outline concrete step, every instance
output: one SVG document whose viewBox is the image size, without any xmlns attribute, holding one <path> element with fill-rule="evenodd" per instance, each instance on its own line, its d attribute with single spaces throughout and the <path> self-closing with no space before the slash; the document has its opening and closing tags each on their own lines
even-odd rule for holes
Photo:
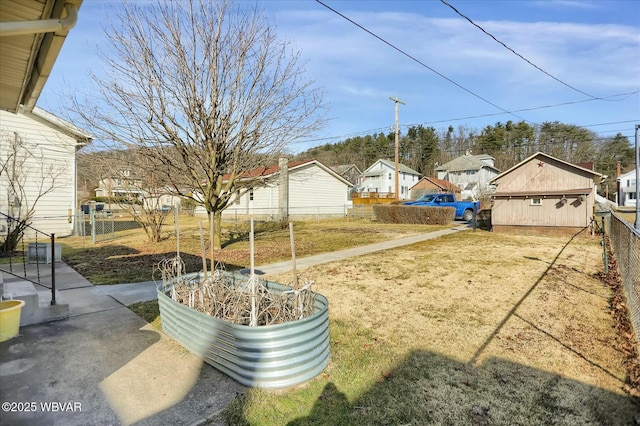
<svg viewBox="0 0 640 426">
<path fill-rule="evenodd" d="M 65 319 L 69 317 L 69 305 L 64 300 L 59 291 L 56 291 L 56 305 L 51 305 L 51 291 L 46 289 L 37 290 L 34 284 L 28 281 L 18 281 L 14 282 L 4 283 L 4 292 L 2 296 L 4 300 L 11 299 L 23 300 L 26 304 L 21 308 L 20 326 L 24 326 Z"/>
</svg>

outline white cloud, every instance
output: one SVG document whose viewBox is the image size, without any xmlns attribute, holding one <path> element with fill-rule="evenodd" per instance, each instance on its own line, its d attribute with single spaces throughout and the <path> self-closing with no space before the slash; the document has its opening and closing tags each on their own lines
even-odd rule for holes
<svg viewBox="0 0 640 426">
<path fill-rule="evenodd" d="M 387 97 L 397 96 L 408 103 L 401 108 L 400 123 L 418 123 L 497 112 L 496 108 L 470 95 L 339 16 L 316 5 L 307 6 L 305 1 L 289 3 L 294 10 L 283 10 L 281 2 L 266 2 L 276 20 L 278 34 L 294 43 L 308 63 L 309 76 L 325 89 L 335 122 L 336 135 L 390 125 L 393 119 L 393 106 Z M 461 18 L 443 18 L 427 15 L 437 7 L 428 2 L 409 2 L 380 2 L 375 4 L 395 10 L 416 10 L 420 12 L 382 12 L 349 10 L 339 2 L 335 4 L 344 14 L 420 61 L 488 100 L 506 109 L 524 108 L 585 99 L 585 97 L 563 86 L 529 65 Z M 501 19 L 502 2 L 488 3 L 493 20 L 475 20 L 478 24 L 543 69 L 581 90 L 599 96 L 633 91 L 640 88 L 640 32 L 637 26 L 575 22 L 573 18 L 589 8 L 599 7 L 608 2 L 564 1 L 523 2 L 512 2 L 513 9 L 523 13 L 512 19 Z M 100 26 L 89 12 L 99 7 L 90 3 L 83 6 L 79 23 L 68 38 L 54 72 L 75 83 L 88 64 L 97 62 L 89 52 L 96 45 L 103 44 L 102 31 L 90 32 L 89 27 Z M 560 109 L 546 109 L 521 115 L 532 120 L 565 120 L 573 123 L 572 116 L 589 122 L 588 113 L 610 122 L 640 116 L 638 95 L 617 103 L 611 102 L 599 109 L 596 102 Z M 479 120 L 478 126 L 514 118 L 506 115 Z M 52 76 L 47 91 L 52 91 L 56 77 Z M 452 124 L 476 124 L 471 121 Z"/>
<path fill-rule="evenodd" d="M 584 85 L 586 90 L 598 90 L 602 95 L 608 90 L 629 89 L 639 86 L 640 65 L 637 50 L 640 45 L 640 35 L 635 28 L 618 25 L 596 25 L 548 22 L 487 21 L 477 23 L 541 68 L 572 85 Z M 472 89 L 482 89 L 482 85 L 473 85 L 473 80 L 498 85 L 506 81 L 516 83 L 545 85 L 554 90 L 563 90 L 563 86 L 549 78 L 461 19 L 447 19 L 431 18 L 415 14 L 387 13 L 360 13 L 348 15 L 357 22 L 425 64 Z M 307 15 L 304 27 L 290 26 L 288 19 L 284 29 L 287 35 L 294 38 L 296 44 L 310 60 L 312 69 L 328 81 L 369 78 L 402 80 L 410 77 L 414 82 L 439 80 L 443 84 L 449 84 L 415 62 L 343 19 L 327 13 L 313 13 L 311 18 Z M 375 88 L 370 88 L 365 94 L 375 93 Z"/>
</svg>

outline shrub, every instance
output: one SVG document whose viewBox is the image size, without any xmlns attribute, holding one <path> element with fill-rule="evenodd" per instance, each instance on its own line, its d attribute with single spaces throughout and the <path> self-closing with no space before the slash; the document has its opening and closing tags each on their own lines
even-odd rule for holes
<svg viewBox="0 0 640 426">
<path fill-rule="evenodd" d="M 478 228 L 485 230 L 490 230 L 492 229 L 491 218 L 491 209 L 483 209 L 478 212 L 477 217 Z"/>
<path fill-rule="evenodd" d="M 438 207 L 418 206 L 396 205 L 373 205 L 373 211 L 375 216 L 378 221 L 386 223 L 424 224 L 443 225 L 451 223 L 455 218 L 455 208 L 451 207 Z"/>
</svg>

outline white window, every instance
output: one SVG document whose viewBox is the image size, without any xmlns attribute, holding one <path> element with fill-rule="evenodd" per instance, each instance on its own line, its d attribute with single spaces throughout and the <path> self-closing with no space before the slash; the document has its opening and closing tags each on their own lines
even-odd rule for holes
<svg viewBox="0 0 640 426">
<path fill-rule="evenodd" d="M 531 201 L 530 205 L 534 206 L 538 206 L 542 205 L 542 199 L 540 198 L 532 198 Z"/>
</svg>

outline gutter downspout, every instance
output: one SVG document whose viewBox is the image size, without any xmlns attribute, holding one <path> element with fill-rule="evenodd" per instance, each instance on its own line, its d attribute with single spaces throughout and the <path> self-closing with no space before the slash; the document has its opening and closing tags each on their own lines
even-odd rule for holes
<svg viewBox="0 0 640 426">
<path fill-rule="evenodd" d="M 11 22 L 4 22 L 0 23 L 0 36 L 11 36 L 40 33 L 57 32 L 63 30 L 67 31 L 74 27 L 77 21 L 77 6 L 70 4 L 65 4 L 64 9 L 66 12 L 66 18 L 62 19 L 53 19 L 29 21 Z"/>
</svg>

